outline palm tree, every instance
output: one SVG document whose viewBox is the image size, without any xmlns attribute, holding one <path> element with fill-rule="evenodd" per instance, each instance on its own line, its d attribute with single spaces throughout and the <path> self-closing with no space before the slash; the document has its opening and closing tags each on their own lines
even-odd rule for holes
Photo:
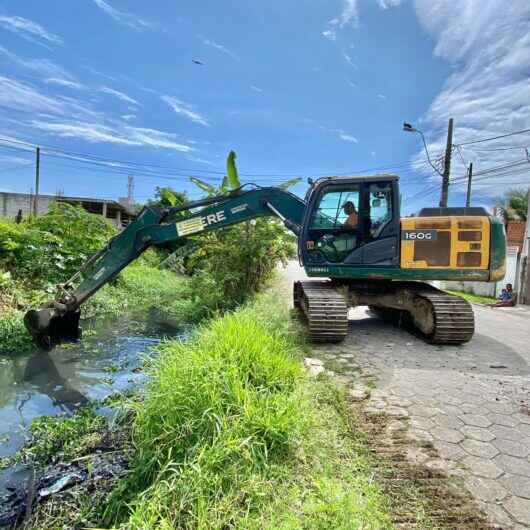
<svg viewBox="0 0 530 530">
<path fill-rule="evenodd" d="M 505 192 L 502 197 L 497 198 L 495 202 L 498 211 L 505 221 L 521 220 L 526 221 L 527 219 L 528 203 L 528 191 L 523 188 L 516 189 L 511 189 Z"/>
</svg>

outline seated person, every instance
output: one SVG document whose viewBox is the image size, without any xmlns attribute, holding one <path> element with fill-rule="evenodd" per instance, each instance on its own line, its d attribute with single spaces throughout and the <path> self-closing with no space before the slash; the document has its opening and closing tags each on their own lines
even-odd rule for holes
<svg viewBox="0 0 530 530">
<path fill-rule="evenodd" d="M 343 225 L 346 229 L 357 229 L 358 225 L 358 215 L 354 203 L 351 201 L 347 201 L 343 206 L 344 213 L 348 216 Z"/>
<path fill-rule="evenodd" d="M 498 299 L 499 300 L 496 304 L 491 304 L 490 307 L 511 307 L 515 306 L 516 300 L 516 294 L 513 290 L 513 287 L 511 283 L 508 283 L 504 289 L 502 289 L 501 293 Z"/>
<path fill-rule="evenodd" d="M 502 301 L 507 301 L 511 300 L 511 297 L 507 290 L 508 289 L 502 289 L 501 293 L 499 297 L 499 301 L 504 302 Z"/>
</svg>

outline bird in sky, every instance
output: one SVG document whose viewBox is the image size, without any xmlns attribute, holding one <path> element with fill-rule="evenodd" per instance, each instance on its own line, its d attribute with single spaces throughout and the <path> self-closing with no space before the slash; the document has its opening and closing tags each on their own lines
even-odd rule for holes
<svg viewBox="0 0 530 530">
<path fill-rule="evenodd" d="M 204 63 L 198 60 L 194 59 L 192 59 L 192 62 L 198 65 L 204 65 Z"/>
</svg>

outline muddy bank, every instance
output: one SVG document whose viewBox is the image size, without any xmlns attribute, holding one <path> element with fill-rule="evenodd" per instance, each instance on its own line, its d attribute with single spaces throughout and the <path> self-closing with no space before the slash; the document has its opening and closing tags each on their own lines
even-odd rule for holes
<svg viewBox="0 0 530 530">
<path fill-rule="evenodd" d="M 130 448 L 128 430 L 125 426 L 115 427 L 106 426 L 97 432 L 89 433 L 95 443 L 75 458 L 64 461 L 59 457 L 49 464 L 41 467 L 38 463 L 10 468 L 11 479 L 0 496 L 0 529 L 23 528 L 41 528 L 41 522 L 47 527 L 55 521 L 60 522 L 65 513 L 69 513 L 70 520 L 76 520 L 75 528 L 84 528 L 92 526 L 101 518 L 99 508 L 115 486 L 117 482 L 127 471 L 131 453 Z"/>
</svg>

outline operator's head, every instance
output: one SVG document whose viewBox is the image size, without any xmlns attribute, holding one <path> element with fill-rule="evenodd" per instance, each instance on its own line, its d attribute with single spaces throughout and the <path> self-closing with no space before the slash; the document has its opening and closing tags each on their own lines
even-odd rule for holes
<svg viewBox="0 0 530 530">
<path fill-rule="evenodd" d="M 351 213 L 356 213 L 356 211 L 354 203 L 351 201 L 346 201 L 343 206 L 344 212 L 348 215 L 353 214 Z"/>
<path fill-rule="evenodd" d="M 511 283 L 507 283 L 509 284 L 506 284 L 506 290 L 509 292 L 513 291 L 513 287 Z"/>
</svg>

